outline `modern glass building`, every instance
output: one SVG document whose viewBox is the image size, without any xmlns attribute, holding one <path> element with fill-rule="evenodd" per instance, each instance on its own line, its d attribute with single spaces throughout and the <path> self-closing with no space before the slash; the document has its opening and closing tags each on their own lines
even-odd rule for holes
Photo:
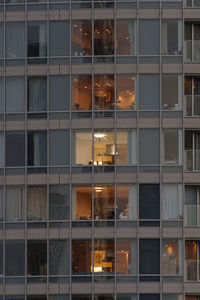
<svg viewBox="0 0 200 300">
<path fill-rule="evenodd" d="M 200 300 L 200 0 L 194 0 L 41 0 L 1 0 L 0 5 L 0 300 Z"/>
</svg>

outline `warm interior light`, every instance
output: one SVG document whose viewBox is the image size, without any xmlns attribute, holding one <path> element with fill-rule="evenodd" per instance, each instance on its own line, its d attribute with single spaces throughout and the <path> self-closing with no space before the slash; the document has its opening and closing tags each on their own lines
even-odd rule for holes
<svg viewBox="0 0 200 300">
<path fill-rule="evenodd" d="M 94 267 L 94 272 L 102 272 L 102 267 Z"/>
<path fill-rule="evenodd" d="M 94 137 L 98 138 L 102 138 L 106 136 L 105 135 L 104 133 L 94 133 Z"/>
<path fill-rule="evenodd" d="M 94 187 L 94 191 L 97 192 L 102 192 L 103 191 L 103 187 Z"/>
</svg>

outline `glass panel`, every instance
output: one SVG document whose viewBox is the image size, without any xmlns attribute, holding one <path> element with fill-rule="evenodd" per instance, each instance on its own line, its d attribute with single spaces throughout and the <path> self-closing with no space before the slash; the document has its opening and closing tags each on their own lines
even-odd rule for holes
<svg viewBox="0 0 200 300">
<path fill-rule="evenodd" d="M 29 186 L 28 189 L 27 201 L 28 209 L 28 213 L 27 217 L 29 221 L 42 221 L 46 219 L 47 215 L 47 190 L 46 186 Z"/>
<path fill-rule="evenodd" d="M 117 273 L 124 274 L 136 274 L 137 265 L 136 252 L 136 241 L 131 239 L 117 239 L 116 249 L 116 253 L 117 257 L 116 256 L 117 262 Z"/>
<path fill-rule="evenodd" d="M 68 220 L 70 215 L 70 208 L 69 204 L 70 202 L 69 185 L 50 185 L 49 190 L 49 219 L 52 220 Z"/>
<path fill-rule="evenodd" d="M 25 57 L 25 24 L 22 22 L 7 22 L 6 25 L 6 57 L 9 58 L 20 58 Z"/>
<path fill-rule="evenodd" d="M 94 24 L 94 55 L 113 55 L 114 53 L 114 21 L 112 20 L 106 20 L 96 21 L 95 19 Z"/>
<path fill-rule="evenodd" d="M 160 135 L 159 130 L 155 129 L 140 129 L 139 136 L 140 157 L 139 158 L 140 164 L 159 164 L 160 162 L 160 144 L 159 139 L 160 141 Z"/>
<path fill-rule="evenodd" d="M 46 132 L 40 131 L 36 132 L 29 132 L 28 135 L 28 165 L 31 166 L 46 166 L 47 162 L 47 137 Z"/>
<path fill-rule="evenodd" d="M 92 54 L 92 26 L 91 21 L 73 21 L 72 24 L 72 55 L 77 56 L 91 56 Z"/>
<path fill-rule="evenodd" d="M 112 165 L 114 164 L 115 154 L 114 135 L 114 133 L 113 131 L 109 131 L 103 130 L 101 131 L 95 131 L 94 134 L 94 165 Z"/>
<path fill-rule="evenodd" d="M 102 294 L 104 295 L 96 295 L 94 296 L 94 300 L 114 300 L 115 299 L 114 295 L 108 295 Z"/>
<path fill-rule="evenodd" d="M 177 274 L 181 274 L 182 264 L 182 244 L 177 240 L 163 240 L 163 245 L 162 262 L 163 274 L 168 275 Z"/>
<path fill-rule="evenodd" d="M 91 273 L 92 269 L 92 242 L 88 240 L 73 240 L 72 243 L 72 273 L 75 274 L 82 274 L 82 275 L 86 274 Z"/>
<path fill-rule="evenodd" d="M 116 217 L 121 220 L 124 221 L 131 220 L 135 220 L 137 216 L 136 206 L 137 200 L 137 193 L 136 186 L 134 185 L 117 185 L 117 191 L 116 189 L 117 194 L 117 198 L 116 203 L 117 203 L 116 208 Z"/>
<path fill-rule="evenodd" d="M 181 77 L 180 75 L 172 74 L 163 74 L 162 77 L 162 109 L 169 110 L 176 110 L 181 109 L 181 103 L 182 97 L 181 93 L 182 89 L 182 82 Z"/>
<path fill-rule="evenodd" d="M 116 51 L 117 55 L 134 55 L 136 51 L 136 33 L 135 22 L 132 20 L 117 20 L 116 23 Z"/>
<path fill-rule="evenodd" d="M 140 51 L 140 55 L 159 55 L 160 51 L 160 43 L 159 39 L 160 35 L 160 27 L 159 20 L 140 20 L 139 25 L 139 39 Z"/>
<path fill-rule="evenodd" d="M 50 22 L 50 56 L 68 56 L 69 54 L 69 44 L 70 34 L 69 21 L 58 21 L 54 22 Z"/>
<path fill-rule="evenodd" d="M 182 54 L 182 22 L 178 20 L 166 20 L 162 22 L 162 54 L 167 55 L 178 55 Z"/>
<path fill-rule="evenodd" d="M 177 220 L 182 218 L 182 185 L 174 184 L 163 184 L 162 189 L 162 218 L 165 220 Z"/>
<path fill-rule="evenodd" d="M 0 187 L 0 222 L 4 221 L 3 220 L 4 214 L 3 207 L 4 193 L 3 187 Z"/>
<path fill-rule="evenodd" d="M 6 202 L 5 200 L 6 208 L 6 220 L 7 222 L 12 221 L 23 221 L 25 218 L 25 195 L 24 186 L 6 186 Z"/>
<path fill-rule="evenodd" d="M 88 186 L 78 186 L 73 188 L 72 193 L 73 208 L 72 209 L 72 219 L 75 220 L 75 219 L 82 220 L 90 220 L 92 216 L 92 188 Z"/>
<path fill-rule="evenodd" d="M 6 270 L 5 272 L 6 276 L 24 276 L 25 274 L 25 242 L 23 241 L 6 241 L 5 251 L 6 255 L 5 266 Z"/>
<path fill-rule="evenodd" d="M 130 295 L 128 294 L 120 295 L 121 294 L 117 295 L 117 300 L 137 300 L 137 296 L 135 295 Z"/>
<path fill-rule="evenodd" d="M 132 75 L 122 74 L 117 74 L 116 83 L 117 86 L 116 87 L 117 98 L 116 103 L 118 109 L 125 110 L 131 110 L 135 109 L 135 77 Z"/>
<path fill-rule="evenodd" d="M 95 75 L 94 78 L 94 109 L 99 110 L 113 110 L 114 108 L 114 76 L 112 75 Z"/>
<path fill-rule="evenodd" d="M 50 100 L 49 106 L 50 104 L 50 111 L 62 111 L 69 110 L 70 105 L 69 88 L 69 76 L 50 76 L 50 94 L 49 96 Z"/>
<path fill-rule="evenodd" d="M 100 239 L 94 241 L 94 272 L 96 273 L 100 273 L 104 272 L 109 273 L 114 272 L 115 261 L 114 260 L 114 241 L 112 240 L 106 240 Z"/>
<path fill-rule="evenodd" d="M 164 138 L 164 163 L 167 164 L 178 164 L 179 160 L 179 135 L 178 130 L 165 129 L 163 132 Z"/>
<path fill-rule="evenodd" d="M 38 111 L 38 112 L 47 110 L 47 81 L 46 77 L 28 77 L 28 110 L 29 112 L 33 112 Z"/>
<path fill-rule="evenodd" d="M 157 184 L 140 184 L 139 187 L 139 218 L 142 219 L 159 219 L 160 217 L 160 186 Z"/>
<path fill-rule="evenodd" d="M 76 132 L 74 136 L 74 148 L 72 152 L 73 153 L 75 154 L 74 161 L 76 165 L 91 165 L 92 163 L 92 133 L 90 132 Z"/>
<path fill-rule="evenodd" d="M 49 144 L 50 150 L 50 155 L 49 153 L 50 159 L 50 165 L 68 165 L 70 162 L 70 151 L 69 147 L 70 141 L 70 134 L 69 130 L 54 130 L 50 131 L 50 146 Z"/>
<path fill-rule="evenodd" d="M 141 74 L 139 77 L 139 107 L 140 109 L 149 110 L 159 110 L 160 108 L 160 76 L 156 74 Z"/>
<path fill-rule="evenodd" d="M 27 36 L 28 40 L 27 43 L 27 47 L 28 57 L 45 57 L 47 54 L 47 32 L 46 23 L 40 22 L 28 22 Z"/>
<path fill-rule="evenodd" d="M 193 186 L 186 186 L 185 189 L 185 213 L 186 225 L 191 226 L 196 226 L 197 224 L 197 208 L 198 210 L 197 201 L 197 187 Z"/>
<path fill-rule="evenodd" d="M 24 166 L 25 164 L 25 136 L 24 132 L 10 132 L 10 131 L 6 133 L 5 144 L 6 142 L 6 153 L 5 151 L 6 157 L 6 166 L 10 166 L 8 167 L 15 166 Z M 15 151 L 12 150 L 15 149 Z"/>
<path fill-rule="evenodd" d="M 72 109 L 75 110 L 91 110 L 92 106 L 92 77 L 89 75 L 74 75 L 72 79 Z"/>
<path fill-rule="evenodd" d="M 94 188 L 94 218 L 97 220 L 110 219 L 114 219 L 114 205 L 115 193 L 114 186 L 96 185 Z"/>
<path fill-rule="evenodd" d="M 4 242 L 0 241 L 0 275 L 1 279 L 3 276 L 3 243 Z"/>
<path fill-rule="evenodd" d="M 49 274 L 52 275 L 64 275 L 69 274 L 69 260 L 70 256 L 69 251 L 69 241 L 65 240 L 50 240 L 49 247 Z"/>
<path fill-rule="evenodd" d="M 24 112 L 25 110 L 25 81 L 24 77 L 7 77 L 6 80 L 6 112 Z"/>
<path fill-rule="evenodd" d="M 30 239 L 27 243 L 27 272 L 28 276 L 33 275 L 46 275 L 47 273 L 47 242 L 45 241 L 36 241 L 38 240 L 30 241 Z"/>
<path fill-rule="evenodd" d="M 139 273 L 142 274 L 159 274 L 160 272 L 160 240 L 148 239 L 140 239 L 139 250 Z"/>
</svg>

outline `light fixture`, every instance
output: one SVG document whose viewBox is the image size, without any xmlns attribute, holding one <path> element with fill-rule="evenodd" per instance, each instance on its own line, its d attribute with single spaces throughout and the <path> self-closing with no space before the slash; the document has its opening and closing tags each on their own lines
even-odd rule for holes
<svg viewBox="0 0 200 300">
<path fill-rule="evenodd" d="M 94 191 L 98 193 L 103 191 L 103 187 L 94 187 Z"/>
<path fill-rule="evenodd" d="M 103 133 L 99 133 L 101 132 L 98 133 L 94 133 L 94 137 L 99 138 L 104 138 L 106 135 Z"/>
</svg>

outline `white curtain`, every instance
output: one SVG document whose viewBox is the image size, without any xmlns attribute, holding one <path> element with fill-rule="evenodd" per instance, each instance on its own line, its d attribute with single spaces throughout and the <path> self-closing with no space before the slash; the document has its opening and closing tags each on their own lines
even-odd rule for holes
<svg viewBox="0 0 200 300">
<path fill-rule="evenodd" d="M 136 151 L 137 147 L 136 134 L 136 130 L 132 130 L 128 132 L 128 160 L 129 164 L 136 164 Z"/>
<path fill-rule="evenodd" d="M 4 148 L 4 134 L 2 133 L 0 133 L 0 167 L 4 167 L 4 151 L 5 153 Z"/>
<path fill-rule="evenodd" d="M 168 54 L 168 50 L 167 35 L 167 23 L 164 23 L 163 21 L 162 26 L 162 31 L 161 29 L 162 35 L 162 54 L 166 55 Z"/>
<path fill-rule="evenodd" d="M 5 203 L 6 207 L 6 220 L 9 221 L 19 221 L 24 220 L 25 216 L 25 194 L 24 187 L 22 186 L 18 186 L 14 187 L 7 186 L 6 191 L 6 199 Z"/>
<path fill-rule="evenodd" d="M 46 165 L 47 149 L 46 133 L 40 132 L 34 132 L 34 166 L 44 166 Z"/>
<path fill-rule="evenodd" d="M 46 52 L 47 38 L 46 23 L 43 23 L 39 25 L 39 55 L 40 57 L 44 57 L 48 54 Z"/>
<path fill-rule="evenodd" d="M 6 57 L 11 58 L 16 58 L 25 57 L 25 34 L 24 23 L 22 22 L 17 22 L 13 23 L 7 23 L 6 28 Z"/>
<path fill-rule="evenodd" d="M 46 78 L 42 77 L 31 77 L 29 80 L 29 111 L 46 111 L 47 107 L 47 95 Z"/>
<path fill-rule="evenodd" d="M 130 55 L 134 55 L 134 42 L 135 44 L 134 38 L 136 38 L 135 31 L 135 22 L 133 21 L 128 21 L 128 29 L 130 41 Z"/>
<path fill-rule="evenodd" d="M 132 220 L 136 220 L 137 216 L 137 207 L 136 202 L 137 204 L 137 189 L 136 185 L 130 185 L 129 188 L 129 219 Z"/>
<path fill-rule="evenodd" d="M 171 220 L 180 219 L 182 216 L 182 190 L 181 185 L 175 184 L 163 184 L 162 189 L 162 218 L 165 220 Z"/>
<path fill-rule="evenodd" d="M 28 187 L 28 219 L 31 220 L 44 220 L 46 219 L 47 211 L 47 191 L 46 187 L 38 187 L 32 186 L 34 187 Z"/>
</svg>

